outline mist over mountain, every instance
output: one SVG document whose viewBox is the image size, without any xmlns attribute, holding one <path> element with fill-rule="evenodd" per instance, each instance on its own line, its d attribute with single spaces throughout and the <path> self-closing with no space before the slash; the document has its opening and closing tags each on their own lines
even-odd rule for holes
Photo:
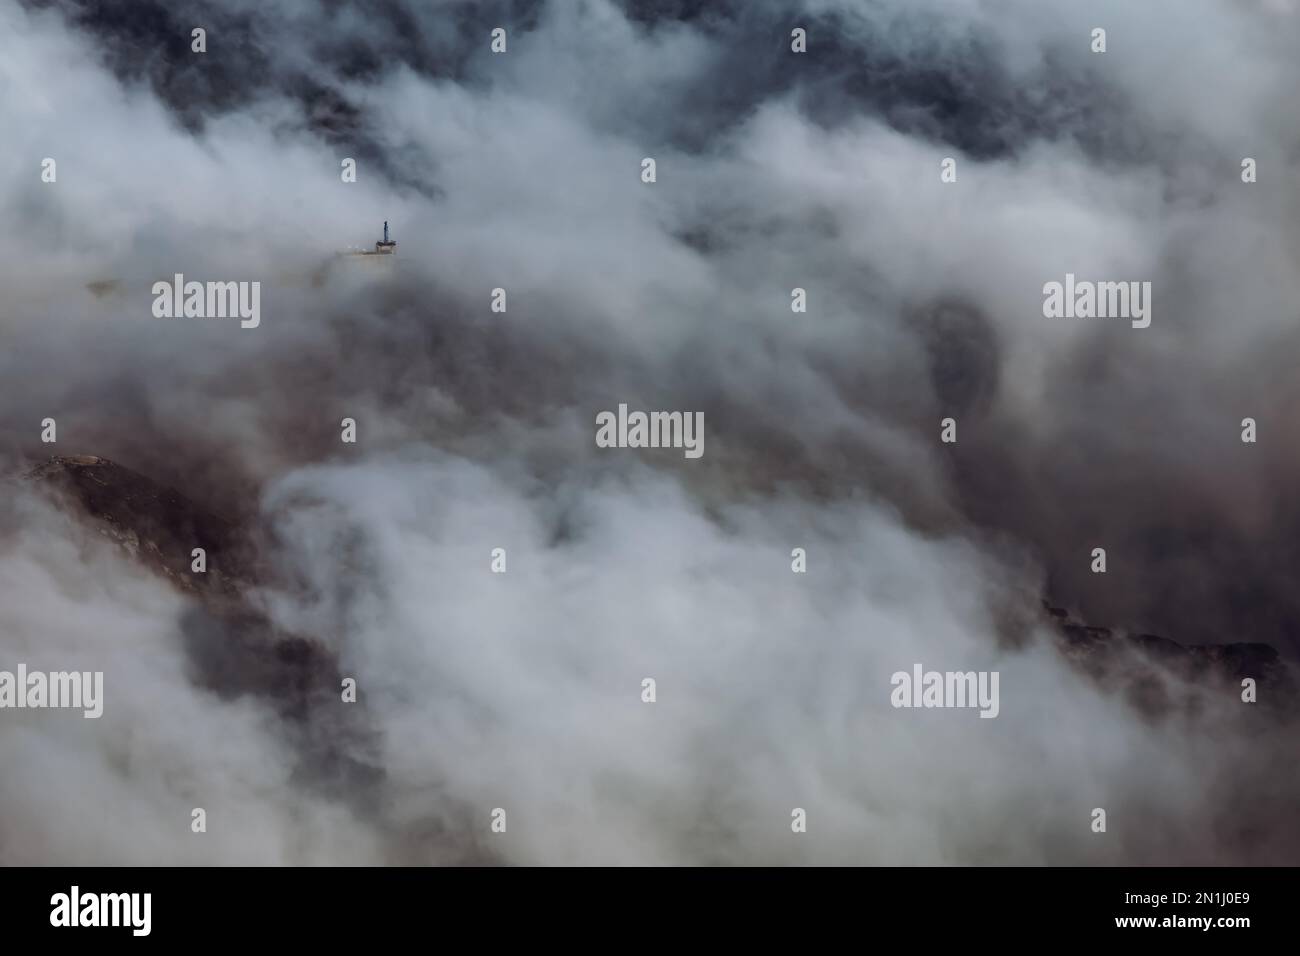
<svg viewBox="0 0 1300 956">
<path fill-rule="evenodd" d="M 104 670 L 106 710 L 97 722 L 54 712 L 0 712 L 0 863 L 1296 863 L 1293 665 L 1300 648 L 1297 379 L 1300 137 L 1286 120 L 1300 84 L 1295 3 L 865 2 L 39 2 L 0 0 L 1 237 L 0 466 L 10 477 L 0 515 L 0 664 Z M 914 665 L 1001 672 L 1000 715 L 891 708 L 890 676 Z M 618 406 L 703 412 L 706 453 L 596 447 L 595 415 Z M 1044 317 L 1043 284 L 1066 276 L 1152 282 L 1152 323 Z M 153 317 L 151 283 L 185 278 L 262 282 L 262 322 Z M 387 219 L 400 246 L 392 270 L 371 274 L 331 255 L 375 240 Z M 213 571 L 198 585 L 186 571 L 202 536 Z M 1241 702 L 1240 678 L 1260 680 L 1259 704 Z M 210 832 L 191 834 L 189 812 L 206 807 Z M 808 809 L 808 833 L 790 833 L 792 807 Z M 1092 808 L 1108 808 L 1108 833 L 1089 831 Z M 357 680 L 357 704 L 338 700 L 342 676 Z M 509 811 L 508 833 L 488 829 L 495 807 Z M 806 549 L 808 573 L 791 573 L 793 548 Z M 491 573 L 492 549 L 507 550 L 507 573 Z M 1089 49 L 1094 27 L 1107 29 L 1107 53 Z M 1258 182 L 1242 183 L 1242 158 L 1257 160 Z"/>
</svg>

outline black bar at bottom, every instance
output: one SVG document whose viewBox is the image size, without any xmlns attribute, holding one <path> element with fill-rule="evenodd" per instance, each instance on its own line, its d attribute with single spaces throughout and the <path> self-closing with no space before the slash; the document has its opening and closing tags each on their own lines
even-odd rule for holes
<svg viewBox="0 0 1300 956">
<path fill-rule="evenodd" d="M 390 938 L 452 945 L 469 933 L 469 940 L 589 941 L 608 946 L 641 941 L 653 944 L 754 941 L 765 946 L 841 939 L 883 941 L 900 932 L 917 941 L 1058 941 L 1102 936 L 1141 943 L 1199 938 L 1229 945 L 1246 940 L 1292 936 L 1294 869 L 1158 868 L 1132 869 L 921 869 L 528 869 L 520 868 L 268 869 L 38 868 L 0 870 L 0 913 L 6 942 L 77 935 L 78 940 L 228 943 L 370 944 Z"/>
</svg>

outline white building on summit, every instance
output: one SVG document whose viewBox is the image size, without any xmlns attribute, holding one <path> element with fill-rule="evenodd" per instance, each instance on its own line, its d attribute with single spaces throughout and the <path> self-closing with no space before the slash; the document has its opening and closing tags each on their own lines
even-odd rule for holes
<svg viewBox="0 0 1300 956">
<path fill-rule="evenodd" d="M 361 257 L 383 256 L 396 254 L 397 242 L 389 238 L 389 222 L 384 221 L 384 238 L 376 242 L 373 251 L 361 249 L 349 250 L 345 255 Z"/>
</svg>

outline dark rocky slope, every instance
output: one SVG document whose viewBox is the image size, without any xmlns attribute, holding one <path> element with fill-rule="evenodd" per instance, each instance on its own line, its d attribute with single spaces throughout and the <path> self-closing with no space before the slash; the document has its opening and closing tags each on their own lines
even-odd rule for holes
<svg viewBox="0 0 1300 956">
<path fill-rule="evenodd" d="M 329 650 L 309 635 L 286 634 L 275 627 L 254 599 L 255 586 L 269 582 L 268 569 L 259 559 L 262 542 L 256 529 L 242 527 L 208 511 L 181 494 L 113 461 L 93 456 L 56 456 L 29 472 L 28 479 L 37 482 L 63 506 L 89 517 L 102 533 L 117 543 L 125 552 L 193 599 L 179 624 L 195 682 L 223 696 L 257 695 L 284 717 L 285 730 L 302 759 L 297 771 L 307 782 L 363 805 L 381 772 L 366 756 L 373 742 L 361 705 L 341 702 L 342 673 Z M 206 551 L 207 572 L 191 571 L 192 550 L 198 546 Z"/>
<path fill-rule="evenodd" d="M 88 516 L 127 553 L 195 599 L 181 626 L 197 682 L 225 695 L 256 694 L 268 699 L 297 732 L 306 771 L 319 783 L 346 788 L 349 800 L 365 794 L 364 783 L 380 774 L 365 758 L 368 737 L 360 704 L 340 706 L 341 671 L 325 646 L 308 636 L 279 633 L 253 599 L 257 585 L 269 583 L 274 570 L 260 560 L 265 544 L 263 529 L 244 527 L 211 513 L 179 493 L 117 463 L 93 456 L 53 457 L 28 474 L 75 511 Z M 1291 672 L 1271 645 L 1247 642 L 1186 646 L 1163 637 L 1089 625 L 1044 602 L 1044 620 L 1066 658 L 1107 689 L 1118 692 L 1149 717 L 1198 712 L 1213 698 L 1239 699 L 1242 678 L 1256 679 L 1262 710 L 1295 709 Z M 209 556 L 207 573 L 191 572 L 191 550 L 202 546 Z"/>
</svg>

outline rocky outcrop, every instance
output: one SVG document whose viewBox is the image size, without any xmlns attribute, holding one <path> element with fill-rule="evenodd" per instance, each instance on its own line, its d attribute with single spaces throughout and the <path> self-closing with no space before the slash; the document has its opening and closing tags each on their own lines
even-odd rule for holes
<svg viewBox="0 0 1300 956">
<path fill-rule="evenodd" d="M 270 582 L 270 570 L 259 558 L 260 529 L 243 527 L 210 512 L 179 493 L 110 460 L 93 456 L 53 457 L 28 475 L 93 522 L 126 552 L 195 600 L 180 627 L 198 682 L 224 695 L 257 694 L 269 700 L 301 732 L 304 749 L 316 773 L 340 783 L 377 772 L 354 755 L 365 750 L 366 732 L 349 714 L 361 712 L 357 705 L 339 706 L 341 675 L 333 655 L 312 637 L 279 632 L 252 598 L 259 586 Z M 1242 678 L 1255 679 L 1266 706 L 1295 705 L 1289 670 L 1271 645 L 1245 642 L 1189 647 L 1159 636 L 1091 625 L 1044 601 L 1044 614 L 1065 656 L 1104 687 L 1120 692 L 1152 718 L 1204 704 L 1207 695 L 1239 694 Z M 191 570 L 192 550 L 198 546 L 206 551 L 209 570 L 200 574 Z"/>
<path fill-rule="evenodd" d="M 342 675 L 332 652 L 308 635 L 287 634 L 276 628 L 254 597 L 258 586 L 269 582 L 267 567 L 259 559 L 259 534 L 204 509 L 180 493 L 106 458 L 90 456 L 55 456 L 26 475 L 66 507 L 89 518 L 95 527 L 128 554 L 192 599 L 178 626 L 196 683 L 228 698 L 255 694 L 284 717 L 286 730 L 303 757 L 301 772 L 322 787 L 336 788 L 351 801 L 365 796 L 367 782 L 377 779 L 379 770 L 364 758 L 372 742 L 359 704 L 341 702 Z M 207 571 L 192 571 L 194 548 L 205 550 Z"/>
<path fill-rule="evenodd" d="M 1205 704 L 1209 694 L 1239 699 L 1246 677 L 1255 681 L 1260 709 L 1295 708 L 1293 675 L 1275 648 L 1265 643 L 1241 642 L 1204 645 L 1184 645 L 1165 637 L 1088 624 L 1043 601 L 1045 611 L 1066 657 L 1101 684 L 1121 691 L 1135 705 L 1150 716 L 1161 716 L 1179 708 L 1195 710 Z"/>
<path fill-rule="evenodd" d="M 209 512 L 177 492 L 108 459 L 88 455 L 51 458 L 27 475 L 76 505 L 81 512 L 99 521 L 99 531 L 119 544 L 129 554 L 182 590 L 211 600 L 221 597 L 238 601 L 245 589 L 257 580 L 253 542 L 237 525 Z M 203 548 L 209 568 L 204 574 L 191 571 L 194 548 Z"/>
</svg>

